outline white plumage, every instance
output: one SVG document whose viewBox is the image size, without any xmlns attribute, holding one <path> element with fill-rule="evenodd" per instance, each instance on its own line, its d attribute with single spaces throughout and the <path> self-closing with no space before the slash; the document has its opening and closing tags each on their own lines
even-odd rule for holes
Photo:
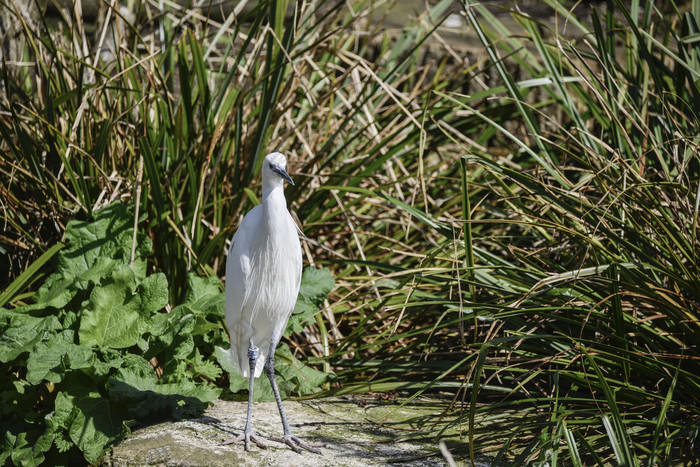
<svg viewBox="0 0 700 467">
<path fill-rule="evenodd" d="M 266 157 L 262 169 L 263 203 L 255 207 L 245 216 L 232 240 L 226 267 L 226 321 L 230 334 L 233 361 L 238 363 L 241 376 L 248 377 L 249 370 L 248 350 L 251 337 L 254 345 L 260 349 L 260 356 L 257 360 L 254 377 L 258 377 L 262 372 L 273 335 L 281 335 L 294 308 L 299 291 L 302 269 L 301 247 L 296 226 L 287 209 L 283 188 L 285 179 L 272 167 L 286 168 L 286 159 L 281 153 L 272 153 Z"/>
<path fill-rule="evenodd" d="M 298 452 L 303 448 L 318 454 L 317 444 L 304 442 L 292 434 L 284 413 L 274 374 L 274 352 L 296 303 L 300 285 L 302 269 L 301 248 L 297 228 L 287 209 L 283 188 L 285 180 L 293 184 L 291 177 L 286 173 L 286 158 L 276 151 L 265 158 L 262 168 L 262 204 L 252 209 L 243 219 L 231 242 L 226 267 L 226 309 L 225 316 L 230 335 L 232 360 L 237 363 L 241 375 L 249 378 L 249 394 L 247 422 L 244 433 L 221 444 L 228 444 L 243 440 L 247 452 L 252 441 L 262 448 L 266 447 L 253 432 L 251 424 L 251 412 L 253 396 L 254 380 L 265 370 L 272 386 L 282 421 L 284 432 L 284 437 L 270 437 L 275 441 L 283 442 Z"/>
</svg>

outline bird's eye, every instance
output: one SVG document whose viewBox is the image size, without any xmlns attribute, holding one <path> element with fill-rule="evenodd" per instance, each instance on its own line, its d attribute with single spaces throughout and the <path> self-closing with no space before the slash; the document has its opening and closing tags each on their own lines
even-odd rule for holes
<svg viewBox="0 0 700 467">
<path fill-rule="evenodd" d="M 272 169 L 273 169 L 273 167 L 272 163 L 269 163 L 269 168 Z"/>
</svg>

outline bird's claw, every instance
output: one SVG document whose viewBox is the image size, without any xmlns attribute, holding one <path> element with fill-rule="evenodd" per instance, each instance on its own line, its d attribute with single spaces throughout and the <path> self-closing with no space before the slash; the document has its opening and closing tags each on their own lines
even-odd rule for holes
<svg viewBox="0 0 700 467">
<path fill-rule="evenodd" d="M 256 435 L 251 432 L 245 432 L 238 436 L 229 439 L 221 443 L 222 446 L 239 442 L 244 440 L 244 448 L 246 452 L 250 451 L 250 441 L 254 442 L 256 445 L 262 449 L 267 449 L 267 446 L 258 439 Z"/>
<path fill-rule="evenodd" d="M 317 454 L 321 454 L 321 451 L 316 447 L 322 447 L 323 443 L 306 442 L 297 437 L 293 435 L 289 434 L 282 437 L 272 436 L 268 439 L 285 444 L 291 448 L 297 453 L 301 453 L 301 448 L 306 450 Z"/>
</svg>

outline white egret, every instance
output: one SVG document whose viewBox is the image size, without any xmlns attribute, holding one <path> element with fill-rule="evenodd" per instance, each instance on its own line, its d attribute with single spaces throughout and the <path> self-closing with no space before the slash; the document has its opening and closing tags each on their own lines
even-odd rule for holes
<svg viewBox="0 0 700 467">
<path fill-rule="evenodd" d="M 294 184 L 286 170 L 286 157 L 280 153 L 274 152 L 265 157 L 262 169 L 262 204 L 255 207 L 245 216 L 232 240 L 226 266 L 226 279 L 225 318 L 230 334 L 232 361 L 237 364 L 242 377 L 249 377 L 249 396 L 246 423 L 243 434 L 223 442 L 224 445 L 244 441 L 245 451 L 249 450 L 251 440 L 261 448 L 266 447 L 252 431 L 251 420 L 254 380 L 265 370 L 273 390 L 283 425 L 283 436 L 269 439 L 285 443 L 297 452 L 302 448 L 315 453 L 321 453 L 316 447 L 322 444 L 304 442 L 292 434 L 283 409 L 274 373 L 274 353 L 295 305 L 299 291 L 302 272 L 302 256 L 297 227 L 287 209 L 284 193 L 284 181 Z"/>
</svg>

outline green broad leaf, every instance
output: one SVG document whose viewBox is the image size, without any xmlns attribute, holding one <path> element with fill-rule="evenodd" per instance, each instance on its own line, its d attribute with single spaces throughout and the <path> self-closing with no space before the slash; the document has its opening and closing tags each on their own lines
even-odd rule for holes
<svg viewBox="0 0 700 467">
<path fill-rule="evenodd" d="M 153 368 L 146 358 L 138 354 L 126 353 L 125 352 L 122 364 L 118 371 L 123 371 L 124 369 L 128 369 L 142 376 L 150 378 L 156 378 Z"/>
<path fill-rule="evenodd" d="M 75 418 L 71 424 L 69 430 L 70 439 L 78 446 L 89 463 L 95 464 L 104 453 L 106 449 L 122 435 L 122 428 L 113 426 L 110 414 L 110 407 L 109 400 L 105 398 L 98 391 L 93 391 L 73 398 L 74 407 L 77 411 Z"/>
<path fill-rule="evenodd" d="M 175 383 L 159 383 L 154 374 L 147 375 L 129 368 L 125 368 L 119 371 L 117 375 L 110 379 L 108 385 L 110 398 L 116 401 L 120 401 L 126 405 L 131 416 L 140 421 L 150 421 L 155 419 L 172 417 L 176 419 L 199 415 L 207 407 L 208 403 L 218 398 L 221 390 L 207 383 L 197 384 L 191 381 L 182 381 Z"/>
<path fill-rule="evenodd" d="M 57 446 L 66 449 L 70 448 L 71 443 L 77 446 L 90 464 L 95 464 L 108 448 L 119 439 L 126 435 L 128 431 L 114 411 L 109 399 L 100 391 L 98 383 L 86 375 L 79 372 L 73 372 L 67 375 L 56 396 L 54 410 L 47 418 L 47 427 L 58 436 Z"/>
<path fill-rule="evenodd" d="M 50 449 L 52 436 L 44 432 L 42 425 L 44 417 L 36 413 L 34 409 L 36 402 L 36 389 L 23 380 L 16 380 L 6 385 L 0 393 L 0 419 L 2 423 L 3 433 L 0 437 L 0 465 L 12 464 L 19 465 L 41 465 L 44 461 L 44 452 Z M 4 378 L 6 383 L 8 378 Z M 12 459 L 11 463 L 7 459 Z"/>
<path fill-rule="evenodd" d="M 183 360 L 190 356 L 195 349 L 193 336 L 188 334 L 178 336 L 177 343 L 174 347 L 173 356 L 175 360 Z M 194 324 L 194 320 L 191 320 L 190 323 Z"/>
<path fill-rule="evenodd" d="M 141 296 L 132 292 L 135 282 L 134 272 L 127 266 L 123 265 L 115 269 L 111 277 L 111 282 L 103 286 L 96 286 L 91 293 L 87 307 L 83 310 L 80 323 L 79 338 L 81 345 L 118 348 L 126 348 L 135 345 L 141 338 L 139 330 L 142 324 L 140 320 Z"/>
<path fill-rule="evenodd" d="M 295 394 L 299 396 L 317 393 L 322 389 L 322 385 L 329 379 L 330 375 L 306 365 L 294 357 L 288 345 L 283 344 L 277 347 L 276 354 L 276 371 L 279 366 L 278 375 L 279 373 L 278 384 L 282 389 L 281 380 L 286 382 L 287 392 L 288 396 Z"/>
<path fill-rule="evenodd" d="M 238 365 L 234 362 L 229 349 L 217 346 L 214 350 L 214 356 L 221 367 L 225 371 L 230 374 L 238 374 Z"/>
<path fill-rule="evenodd" d="M 220 343 L 226 342 L 228 334 L 226 332 L 222 324 L 221 326 L 223 315 L 218 313 L 219 307 L 217 303 L 216 308 L 210 308 L 210 311 L 218 310 L 217 311 L 206 316 L 198 316 L 195 322 L 195 326 L 193 330 L 193 335 L 201 336 L 204 341 L 208 343 L 221 341 Z M 221 294 L 219 302 L 222 310 L 224 305 L 224 294 Z"/>
<path fill-rule="evenodd" d="M 41 420 L 42 416 L 35 413 L 33 409 L 36 403 L 36 395 L 35 388 L 24 380 L 16 380 L 5 386 L 0 394 L 0 418 L 4 424 L 9 424 L 14 421 L 21 420 L 28 423 L 35 423 Z"/>
<path fill-rule="evenodd" d="M 91 348 L 71 343 L 68 347 L 67 351 L 64 356 L 64 362 L 66 367 L 72 370 L 89 369 L 93 371 L 97 368 L 98 364 L 96 356 Z"/>
<path fill-rule="evenodd" d="M 203 313 L 213 311 L 212 308 L 223 317 L 223 294 L 221 288 L 221 281 L 215 277 L 200 277 L 190 273 L 187 277 L 187 293 L 183 304 L 188 305 L 191 311 L 195 313 Z"/>
<path fill-rule="evenodd" d="M 62 309 L 70 302 L 79 290 L 89 291 L 91 284 L 98 284 L 104 279 L 110 277 L 117 265 L 130 264 L 137 280 L 141 282 L 146 276 L 146 259 L 151 251 L 151 241 L 145 234 L 137 234 L 137 241 L 134 262 L 130 263 L 133 238 L 133 216 L 122 203 L 116 202 L 94 214 L 93 221 L 69 221 L 65 234 L 69 244 L 58 253 L 57 269 L 42 285 L 35 296 L 36 307 L 50 307 Z M 151 279 L 158 282 L 162 279 Z"/>
<path fill-rule="evenodd" d="M 329 270 L 324 268 L 320 269 L 312 267 L 308 267 L 303 271 L 299 294 L 295 307 L 284 333 L 285 338 L 293 333 L 303 331 L 304 328 L 313 322 L 314 316 L 319 310 L 328 293 L 332 290 L 335 284 L 333 277 Z"/>
<path fill-rule="evenodd" d="M 149 315 L 158 311 L 166 306 L 168 299 L 168 284 L 166 276 L 162 273 L 156 273 L 145 278 L 139 285 L 139 291 L 141 298 L 141 313 Z"/>
<path fill-rule="evenodd" d="M 215 381 L 222 373 L 221 367 L 211 360 L 206 360 L 199 351 L 199 349 L 195 348 L 194 357 L 187 361 L 190 367 L 190 373 L 198 377 L 204 377 Z"/>
<path fill-rule="evenodd" d="M 48 277 L 35 296 L 35 308 L 51 307 L 61 309 L 70 302 L 79 290 L 89 291 L 91 284 L 98 284 L 104 279 L 110 277 L 114 269 L 119 265 L 130 264 L 137 280 L 141 282 L 146 276 L 146 259 L 152 248 L 150 239 L 144 234 L 137 234 L 134 263 L 130 263 L 133 238 L 133 216 L 122 203 L 117 202 L 95 213 L 92 221 L 72 221 L 68 223 L 65 234 L 68 241 L 67 246 L 58 253 L 56 272 Z"/>
<path fill-rule="evenodd" d="M 80 289 L 88 289 L 91 282 L 92 283 L 98 283 L 103 279 L 109 277 L 114 269 L 121 264 L 126 264 L 126 262 L 111 257 L 100 256 L 92 263 L 88 269 L 74 276 L 73 280 L 78 283 Z"/>
<path fill-rule="evenodd" d="M 197 315 L 190 310 L 188 306 L 182 305 L 174 308 L 169 314 L 157 314 L 149 325 L 148 332 L 153 336 L 149 343 L 148 355 L 168 354 L 168 359 L 164 362 L 166 367 L 166 377 L 170 370 L 177 367 L 180 360 L 188 358 L 194 350 L 194 342 L 193 333 L 197 320 Z"/>
<path fill-rule="evenodd" d="M 303 271 L 299 295 L 318 304 L 322 303 L 325 299 L 328 293 L 333 289 L 335 282 L 330 270 L 323 268 L 308 267 Z"/>
<path fill-rule="evenodd" d="M 38 342 L 42 339 L 45 333 L 59 329 L 62 325 L 55 316 L 41 317 L 36 317 L 22 311 L 22 309 L 14 310 L 7 310 L 0 307 L 0 362 L 6 363 L 13 360 L 24 352 L 29 352 L 34 346 Z"/>
<path fill-rule="evenodd" d="M 166 344 L 172 343 L 173 335 L 170 327 L 172 319 L 175 314 L 179 314 L 177 306 L 169 313 L 157 313 L 151 316 L 150 321 L 146 330 L 150 335 L 158 337 L 158 340 L 163 340 L 167 341 Z"/>
<path fill-rule="evenodd" d="M 8 465 L 9 463 L 8 458 L 9 460 L 12 454 L 12 449 L 16 440 L 16 436 L 12 434 L 13 431 L 20 432 L 22 428 L 18 429 L 12 430 L 12 427 L 8 426 L 5 428 L 5 432 L 4 436 L 0 438 L 0 465 Z"/>
<path fill-rule="evenodd" d="M 33 308 L 42 309 L 48 307 L 52 307 L 58 309 L 64 308 L 75 296 L 79 290 L 89 290 L 91 284 L 99 283 L 103 278 L 108 277 L 116 266 L 120 264 L 118 260 L 106 257 L 98 257 L 88 269 L 75 276 L 72 271 L 62 270 L 59 264 L 59 270 L 48 278 L 38 291 L 35 297 L 36 304 Z"/>
<path fill-rule="evenodd" d="M 36 305 L 41 308 L 50 307 L 61 309 L 69 303 L 75 294 L 74 277 L 68 274 L 61 272 L 56 272 L 50 276 L 38 290 L 34 297 Z"/>
<path fill-rule="evenodd" d="M 13 445 L 10 451 L 12 462 L 16 465 L 31 467 L 42 465 L 45 461 L 45 457 L 44 453 L 50 449 L 53 441 L 52 436 L 48 433 L 34 429 L 28 432 L 20 432 L 13 436 L 10 431 L 6 433 L 6 437 L 13 439 Z"/>
<path fill-rule="evenodd" d="M 171 329 L 171 334 L 165 338 L 172 340 L 175 346 L 179 346 L 182 341 L 192 338 L 192 334 L 196 324 L 197 318 L 197 313 L 192 310 L 189 306 L 183 306 L 175 308 L 167 317 L 169 323 L 169 329 Z M 189 351 L 185 354 L 181 357 L 183 358 L 189 355 Z"/>
<path fill-rule="evenodd" d="M 103 258 L 110 258 L 126 264 L 130 262 L 131 250 L 133 239 L 133 227 L 134 217 L 121 202 L 116 202 L 94 213 L 94 218 L 90 221 L 72 221 L 68 223 L 65 235 L 69 242 L 68 247 L 63 249 L 58 255 L 59 259 L 58 270 L 70 273 L 73 277 L 81 277 L 84 272 L 88 271 Z M 142 280 L 146 274 L 146 259 L 152 248 L 151 240 L 144 234 L 137 234 L 134 267 L 137 279 Z"/>
<path fill-rule="evenodd" d="M 31 384 L 36 385 L 45 380 L 54 383 L 60 383 L 66 370 L 63 360 L 65 355 L 73 344 L 74 334 L 73 330 L 67 330 L 57 334 L 52 335 L 47 339 L 38 343 L 30 354 L 27 363 L 27 372 L 26 379 Z"/>
<path fill-rule="evenodd" d="M 125 364 L 125 360 L 128 360 L 130 354 L 125 354 L 119 350 L 108 348 L 94 348 L 95 356 L 91 370 L 95 376 L 105 376 L 112 372 L 116 368 L 120 368 Z"/>
<path fill-rule="evenodd" d="M 293 313 L 289 320 L 284 332 L 284 337 L 288 337 L 293 333 L 298 333 L 304 331 L 302 330 L 313 322 L 315 313 L 319 311 L 319 307 L 312 302 L 300 296 L 298 299 Z"/>
<path fill-rule="evenodd" d="M 72 448 L 75 444 L 71 439 L 69 435 L 69 428 L 76 415 L 73 411 L 72 399 L 66 391 L 59 391 L 56 396 L 54 403 L 54 410 L 45 417 L 47 429 L 48 432 L 54 433 L 54 443 L 62 453 Z"/>
<path fill-rule="evenodd" d="M 51 335 L 44 341 L 37 343 L 27 359 L 27 372 L 26 379 L 31 384 L 36 385 L 44 381 L 55 383 L 61 382 L 65 373 L 72 370 L 87 369 L 91 374 L 99 366 L 95 354 L 90 347 L 74 344 L 75 334 L 73 330 L 66 330 L 58 334 Z"/>
</svg>

